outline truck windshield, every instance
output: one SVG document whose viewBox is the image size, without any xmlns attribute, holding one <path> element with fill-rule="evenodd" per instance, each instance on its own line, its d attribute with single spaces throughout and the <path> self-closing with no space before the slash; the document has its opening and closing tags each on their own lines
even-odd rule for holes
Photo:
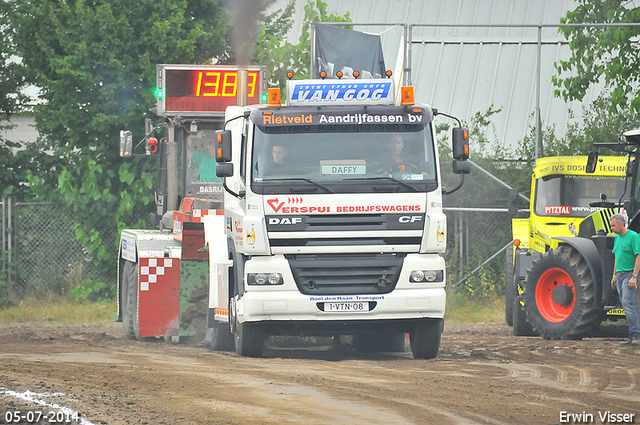
<svg viewBox="0 0 640 425">
<path fill-rule="evenodd" d="M 410 126 L 414 131 L 308 131 L 296 126 L 297 131 L 287 132 L 267 133 L 264 128 L 256 127 L 254 135 L 252 171 L 252 183 L 254 187 L 270 187 L 273 194 L 277 187 L 283 189 L 290 184 L 314 186 L 329 191 L 343 192 L 405 191 L 423 191 L 434 190 L 437 186 L 434 148 L 429 125 Z M 405 127 L 391 125 L 387 128 Z"/>
<path fill-rule="evenodd" d="M 609 202 L 617 202 L 624 191 L 625 179 L 620 177 L 572 176 L 563 175 L 545 177 L 537 180 L 535 199 L 535 213 L 539 216 L 554 216 L 585 217 L 601 208 L 590 207 L 588 203 L 601 201 L 601 194 L 605 194 Z"/>
</svg>

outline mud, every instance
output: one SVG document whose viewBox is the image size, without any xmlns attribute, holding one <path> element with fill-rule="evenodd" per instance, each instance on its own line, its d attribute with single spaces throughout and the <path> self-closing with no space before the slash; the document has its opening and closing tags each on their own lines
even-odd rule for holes
<svg viewBox="0 0 640 425">
<path fill-rule="evenodd" d="M 572 422 L 602 423 L 599 415 L 606 412 L 633 415 L 633 423 L 640 423 L 640 347 L 620 348 L 619 343 L 626 331 L 625 325 L 606 328 L 604 334 L 577 341 L 548 341 L 535 337 L 512 337 L 506 324 L 447 324 L 437 360 L 414 360 L 409 353 L 358 354 L 347 344 L 319 344 L 296 348 L 271 345 L 263 358 L 242 358 L 233 353 L 212 353 L 191 344 L 166 343 L 162 340 L 147 342 L 130 341 L 126 338 L 119 323 L 60 325 L 0 324 L 0 423 L 6 423 L 7 412 L 50 411 L 63 407 L 80 413 L 79 422 L 87 424 L 420 424 L 545 424 L 569 423 L 566 415 L 586 415 Z M 25 401 L 25 394 L 39 402 Z"/>
</svg>

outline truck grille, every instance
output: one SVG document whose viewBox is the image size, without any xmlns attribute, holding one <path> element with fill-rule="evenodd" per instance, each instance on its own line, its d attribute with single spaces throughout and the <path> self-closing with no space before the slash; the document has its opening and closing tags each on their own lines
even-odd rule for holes
<svg viewBox="0 0 640 425">
<path fill-rule="evenodd" d="M 390 293 L 396 286 L 404 258 L 404 254 L 357 254 L 343 255 L 333 254 L 287 255 L 297 286 L 301 293 L 307 295 L 345 295 L 368 294 L 383 294 Z"/>
<path fill-rule="evenodd" d="M 273 247 L 296 247 L 371 245 L 421 245 L 425 215 L 418 213 L 407 213 L 405 214 L 374 214 L 295 216 L 266 216 L 269 243 Z"/>
</svg>

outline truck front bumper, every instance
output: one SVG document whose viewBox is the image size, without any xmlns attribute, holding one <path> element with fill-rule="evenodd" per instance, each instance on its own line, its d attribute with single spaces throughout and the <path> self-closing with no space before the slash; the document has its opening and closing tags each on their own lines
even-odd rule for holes
<svg viewBox="0 0 640 425">
<path fill-rule="evenodd" d="M 245 291 L 237 300 L 238 322 L 292 321 L 365 321 L 407 319 L 444 318 L 446 299 L 445 283 L 446 279 L 444 259 L 436 254 L 408 254 L 404 259 L 395 289 L 386 294 L 306 295 L 300 292 L 296 285 L 288 260 L 280 255 L 269 257 L 254 257 L 245 263 L 245 273 L 281 273 L 285 284 L 274 286 L 245 286 Z M 442 282 L 413 283 L 409 278 L 412 270 L 435 270 L 442 271 Z"/>
</svg>

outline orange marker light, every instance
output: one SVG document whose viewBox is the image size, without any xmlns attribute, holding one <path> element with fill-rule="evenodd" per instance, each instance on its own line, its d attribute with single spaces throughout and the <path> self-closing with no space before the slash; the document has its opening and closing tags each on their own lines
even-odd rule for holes
<svg viewBox="0 0 640 425">
<path fill-rule="evenodd" d="M 286 75 L 289 80 L 291 80 L 292 79 L 294 75 L 293 72 L 289 71 Z"/>
<path fill-rule="evenodd" d="M 338 71 L 336 74 L 337 78 L 340 79 L 343 77 L 343 73 L 342 71 Z"/>
<path fill-rule="evenodd" d="M 320 74 L 320 76 L 323 80 L 324 79 L 327 77 L 327 73 L 324 71 L 323 70 Z"/>
<path fill-rule="evenodd" d="M 514 246 L 519 247 L 521 243 L 522 242 L 518 239 L 515 239 L 513 242 Z"/>
<path fill-rule="evenodd" d="M 391 70 L 387 70 L 385 73 L 385 75 L 389 78 L 391 77 L 393 73 L 392 72 Z"/>
<path fill-rule="evenodd" d="M 269 88 L 268 91 L 268 101 L 267 106 L 270 107 L 279 107 L 281 106 L 280 97 L 280 89 L 278 88 Z"/>
<path fill-rule="evenodd" d="M 217 156 L 218 158 L 222 158 L 222 148 L 218 148 L 217 151 Z"/>
<path fill-rule="evenodd" d="M 414 88 L 411 86 L 405 86 L 401 87 L 401 105 L 411 105 L 415 104 L 414 97 Z"/>
<path fill-rule="evenodd" d="M 356 71 L 353 72 L 354 79 L 355 77 L 356 79 L 360 76 L 360 72 L 356 70 Z"/>
</svg>

